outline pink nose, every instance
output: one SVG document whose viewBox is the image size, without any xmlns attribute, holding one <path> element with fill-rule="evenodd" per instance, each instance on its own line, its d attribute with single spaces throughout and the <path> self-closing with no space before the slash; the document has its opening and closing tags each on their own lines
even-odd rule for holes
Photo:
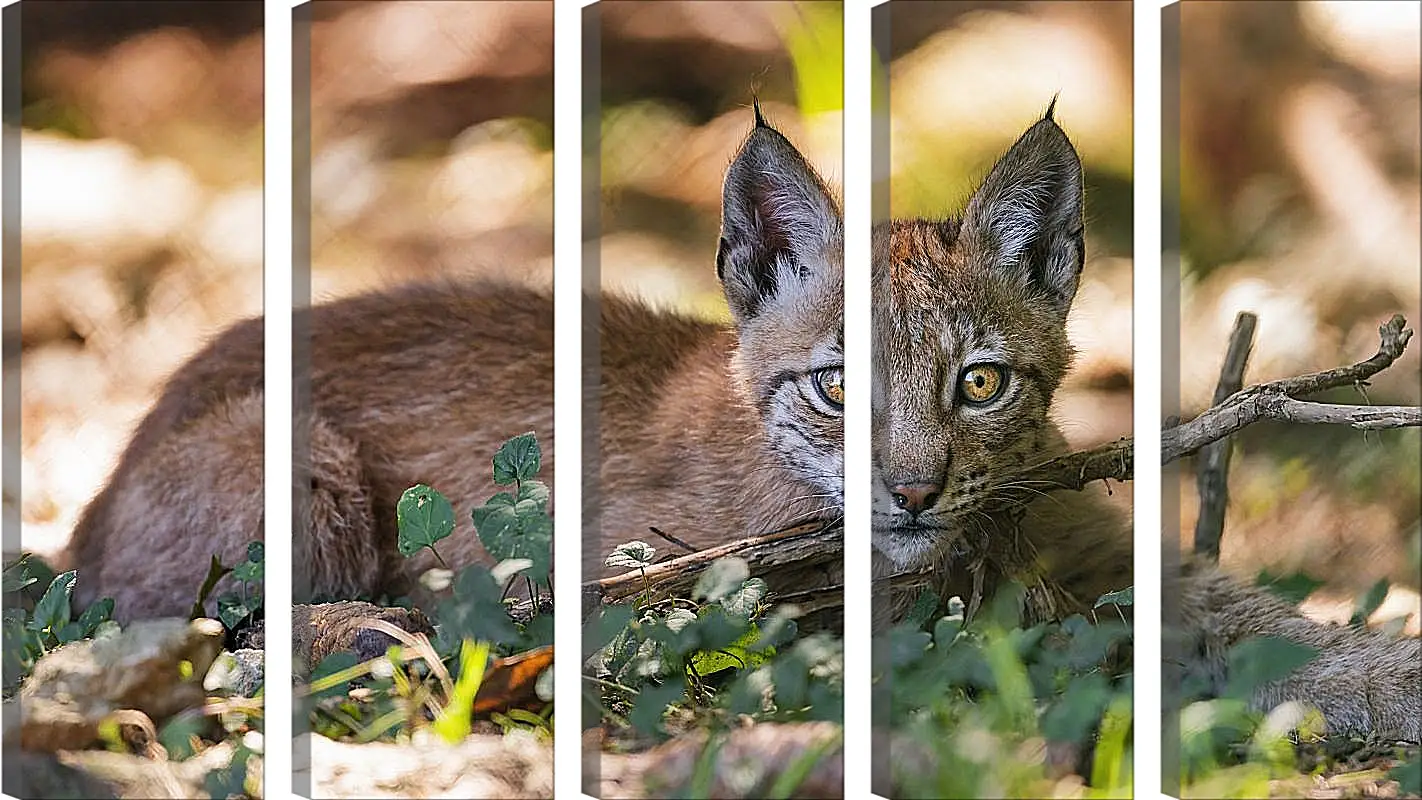
<svg viewBox="0 0 1422 800">
<path fill-rule="evenodd" d="M 919 482 L 895 485 L 889 488 L 897 506 L 908 511 L 911 515 L 916 516 L 935 505 L 941 495 L 942 485 L 936 483 Z"/>
</svg>

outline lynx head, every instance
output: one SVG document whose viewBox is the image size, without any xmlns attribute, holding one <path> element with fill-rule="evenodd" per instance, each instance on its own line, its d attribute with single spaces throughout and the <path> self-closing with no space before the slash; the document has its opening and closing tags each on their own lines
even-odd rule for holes
<svg viewBox="0 0 1422 800">
<path fill-rule="evenodd" d="M 1083 176 L 1077 153 L 1049 111 L 998 160 L 958 220 L 896 220 L 875 228 L 873 239 L 875 313 L 872 400 L 874 475 L 872 510 L 874 547 L 904 569 L 960 552 L 975 534 L 992 530 L 984 505 L 993 490 L 1018 470 L 1034 465 L 1060 444 L 1060 434 L 1048 419 L 1049 405 L 1073 355 L 1064 327 L 1083 263 Z"/>
<path fill-rule="evenodd" d="M 814 170 L 788 140 L 764 121 L 757 107 L 756 124 L 728 170 L 724 184 L 721 234 L 716 259 L 718 274 L 737 329 L 738 348 L 732 364 L 735 375 L 760 413 L 770 455 L 800 481 L 816 488 L 824 510 L 837 513 L 843 504 L 843 352 L 842 221 L 837 203 Z"/>
</svg>

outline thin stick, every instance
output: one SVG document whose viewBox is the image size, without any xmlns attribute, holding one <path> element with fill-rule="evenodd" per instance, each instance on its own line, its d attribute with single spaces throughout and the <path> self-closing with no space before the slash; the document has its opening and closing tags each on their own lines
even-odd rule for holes
<svg viewBox="0 0 1422 800">
<path fill-rule="evenodd" d="M 649 530 L 654 534 L 667 541 L 681 548 L 685 551 L 694 553 L 698 550 L 684 541 L 661 530 L 654 526 L 649 526 Z"/>
<path fill-rule="evenodd" d="M 1213 563 L 1218 561 L 1228 499 L 1228 473 L 1232 451 L 1229 436 L 1202 447 L 1197 462 L 1197 489 L 1199 497 L 1199 510 L 1195 529 L 1194 550 Z M 1253 346 L 1257 317 L 1249 312 L 1240 312 L 1236 319 L 1211 405 L 1219 405 L 1242 389 L 1244 372 Z"/>
</svg>

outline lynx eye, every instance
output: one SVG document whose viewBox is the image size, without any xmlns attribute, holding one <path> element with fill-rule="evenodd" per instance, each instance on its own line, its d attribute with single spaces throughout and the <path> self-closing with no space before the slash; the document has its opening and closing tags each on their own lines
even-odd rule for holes
<svg viewBox="0 0 1422 800">
<path fill-rule="evenodd" d="M 991 363 L 972 365 L 964 369 L 960 379 L 959 392 L 962 398 L 970 404 L 984 404 L 999 398 L 1007 385 L 1005 368 Z"/>
<path fill-rule="evenodd" d="M 836 367 L 819 370 L 813 373 L 814 384 L 821 398 L 836 409 L 842 408 L 843 404 L 845 391 L 843 383 L 843 369 Z"/>
</svg>

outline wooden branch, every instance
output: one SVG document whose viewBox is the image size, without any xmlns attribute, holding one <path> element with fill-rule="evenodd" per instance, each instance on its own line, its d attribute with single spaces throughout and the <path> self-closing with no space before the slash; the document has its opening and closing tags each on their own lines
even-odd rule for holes
<svg viewBox="0 0 1422 800">
<path fill-rule="evenodd" d="M 1194 536 L 1194 551 L 1213 562 L 1217 562 L 1228 500 L 1228 471 L 1232 450 L 1228 437 L 1202 447 L 1197 470 L 1197 489 L 1199 497 L 1199 507 Z M 1243 377 L 1253 344 L 1257 317 L 1249 312 L 1240 312 L 1236 319 L 1211 405 L 1219 405 L 1243 388 Z"/>
<path fill-rule="evenodd" d="M 598 603 L 613 603 L 645 593 L 653 601 L 675 596 L 686 597 L 704 570 L 718 559 L 732 555 L 745 559 L 752 564 L 752 574 L 766 579 L 769 586 L 824 587 L 835 583 L 841 578 L 843 526 L 814 522 L 790 527 L 761 536 L 749 537 L 654 564 L 647 568 L 584 583 L 582 608 L 585 617 Z"/>
<path fill-rule="evenodd" d="M 1169 463 L 1262 419 L 1273 419 L 1292 422 L 1346 424 L 1366 430 L 1422 425 L 1422 410 L 1414 407 L 1375 407 L 1341 406 L 1300 401 L 1297 396 L 1343 386 L 1365 385 L 1367 379 L 1390 366 L 1401 356 L 1413 333 L 1401 315 L 1395 315 L 1379 329 L 1381 342 L 1377 353 L 1365 361 L 1344 367 L 1256 385 L 1235 393 L 1189 422 L 1162 433 L 1162 463 Z"/>
<path fill-rule="evenodd" d="M 1317 403 L 1300 400 L 1295 396 L 1349 385 L 1365 385 L 1367 379 L 1390 366 L 1404 351 L 1413 333 L 1399 314 L 1379 328 L 1380 344 L 1378 352 L 1367 360 L 1336 369 L 1260 384 L 1235 392 L 1187 423 L 1171 426 L 1162 432 L 1162 464 L 1170 463 L 1263 419 L 1315 424 L 1346 424 L 1365 431 L 1422 425 L 1422 408 L 1407 406 L 1360 406 Z M 1113 479 L 1125 482 L 1133 477 L 1133 439 L 1127 436 L 1114 442 L 1047 461 L 1008 481 L 1003 506 L 1035 495 L 1035 491 L 1079 490 L 1096 480 Z"/>
<path fill-rule="evenodd" d="M 1076 452 L 1041 463 L 1012 478 L 993 490 L 993 500 L 984 510 L 997 511 L 1021 505 L 1025 501 L 1039 497 L 1041 492 L 1057 490 L 1080 490 L 1094 482 L 1111 479 L 1124 481 L 1132 479 L 1134 460 L 1133 441 L 1132 437 L 1125 437 L 1090 450 Z"/>
</svg>

